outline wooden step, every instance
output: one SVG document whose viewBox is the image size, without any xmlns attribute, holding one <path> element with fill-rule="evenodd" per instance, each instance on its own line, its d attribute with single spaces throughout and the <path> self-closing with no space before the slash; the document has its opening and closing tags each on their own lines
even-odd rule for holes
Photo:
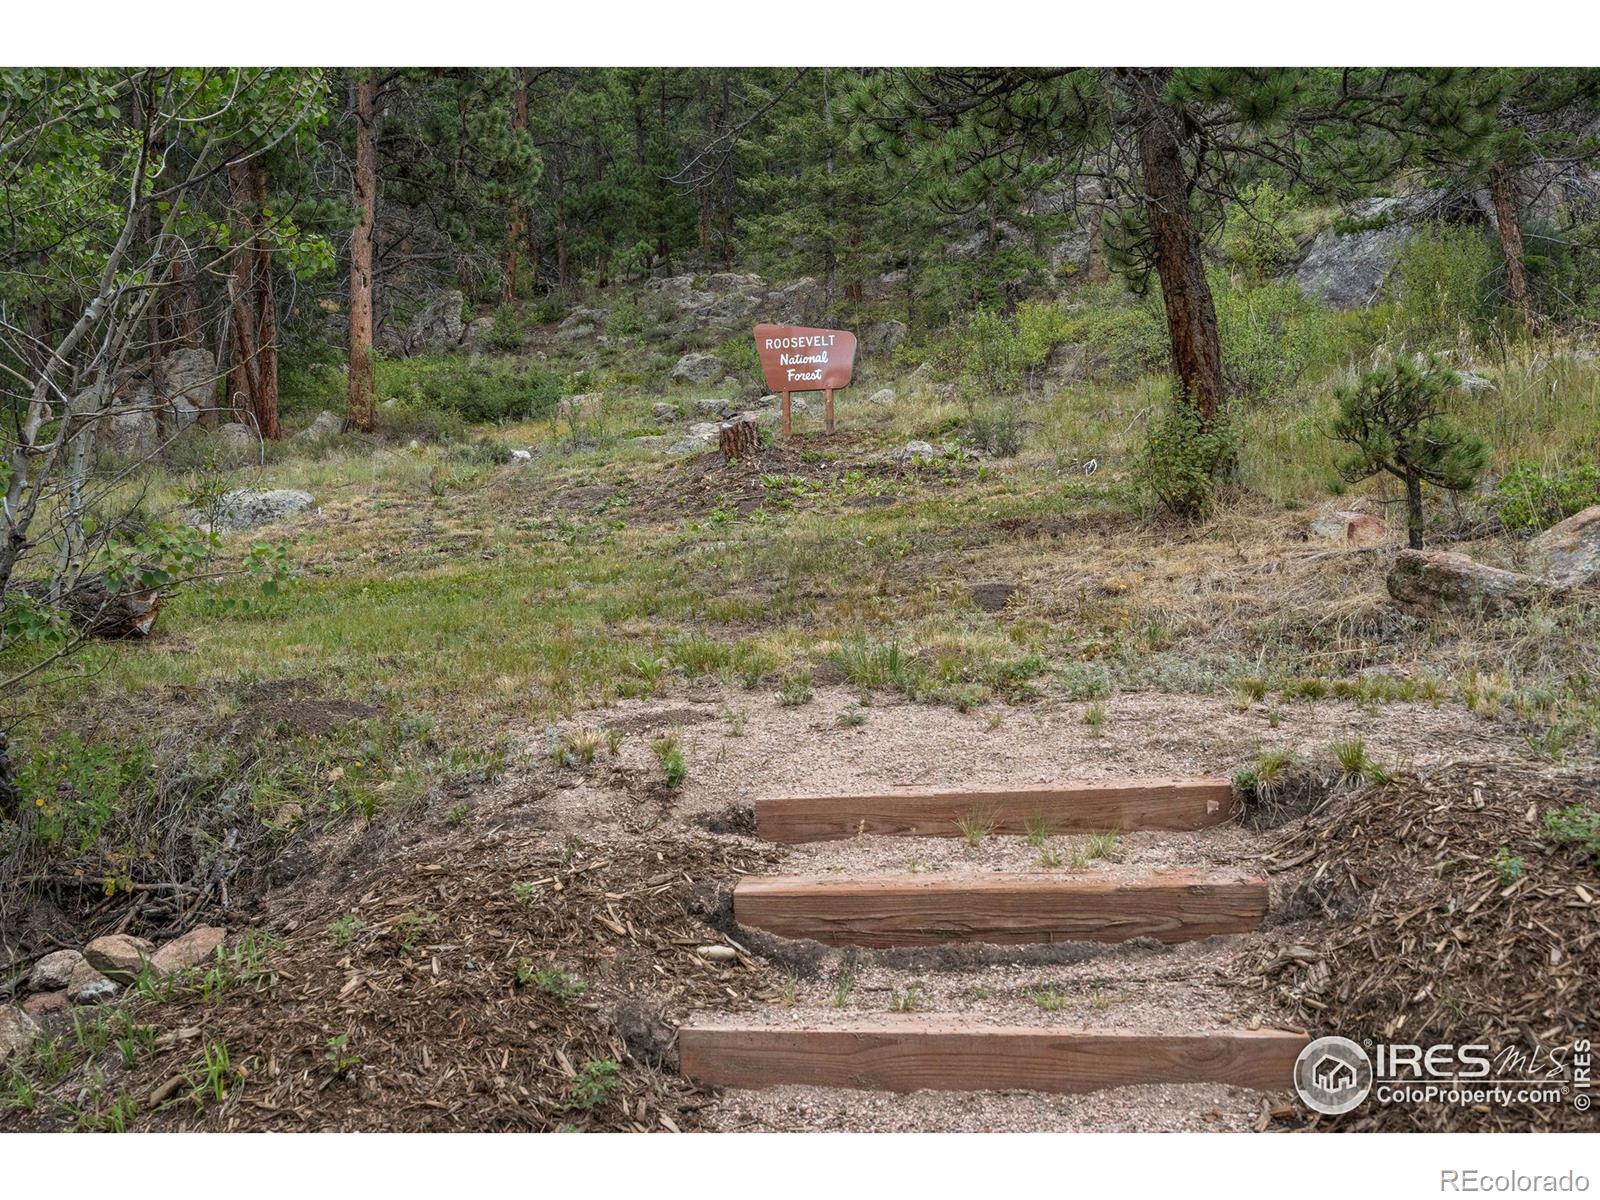
<svg viewBox="0 0 1600 1200">
<path fill-rule="evenodd" d="M 1024 1089 L 1047 1092 L 1077 1092 L 1139 1084 L 1218 1083 L 1272 1091 L 1291 1087 L 1294 1061 L 1309 1039 L 1305 1033 L 1277 1030 L 1235 1030 L 1175 1035 L 1044 1027 L 986 1026 L 957 1018 L 889 1015 L 809 1027 L 761 1025 L 723 1019 L 695 1019 L 678 1030 L 682 1074 L 703 1084 L 748 1088 L 795 1084 L 905 1092 L 919 1089 L 972 1090 Z"/>
<path fill-rule="evenodd" d="M 873 947 L 920 946 L 967 942 L 1007 944 L 1087 940 L 1113 943 L 1143 936 L 1175 942 L 1257 929 L 1268 908 L 1268 887 L 1262 878 L 1210 877 L 1191 871 L 1176 871 L 1120 881 L 1081 877 L 1059 878 L 1036 874 L 901 874 L 858 877 L 818 876 L 745 877 L 734 888 L 735 918 L 740 924 L 793 938 L 806 938 L 829 944 Z"/>
<path fill-rule="evenodd" d="M 1032 786 L 994 790 L 926 789 L 847 795 L 775 796 L 754 801 L 758 835 L 767 840 L 790 843 L 848 838 L 864 834 L 892 836 L 961 836 L 963 822 L 986 824 L 994 834 L 1027 834 L 1030 822 L 1042 822 L 1049 833 L 1120 831 L 1144 829 L 1191 830 L 1226 822 L 1234 812 L 1233 787 L 1226 778 L 1193 779 L 1121 779 L 1090 783 Z"/>
</svg>

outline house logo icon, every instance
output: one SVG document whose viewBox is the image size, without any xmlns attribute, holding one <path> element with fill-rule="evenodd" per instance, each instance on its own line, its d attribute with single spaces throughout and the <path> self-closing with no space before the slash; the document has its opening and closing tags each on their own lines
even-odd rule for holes
<svg viewBox="0 0 1600 1200">
<path fill-rule="evenodd" d="M 1303 1102 L 1314 1111 L 1327 1115 L 1337 1115 L 1349 1112 L 1361 1104 L 1371 1089 L 1373 1077 L 1372 1065 L 1366 1051 L 1354 1041 L 1342 1037 L 1330 1036 L 1316 1039 L 1307 1045 L 1298 1056 L 1293 1073 L 1296 1090 Z"/>
</svg>

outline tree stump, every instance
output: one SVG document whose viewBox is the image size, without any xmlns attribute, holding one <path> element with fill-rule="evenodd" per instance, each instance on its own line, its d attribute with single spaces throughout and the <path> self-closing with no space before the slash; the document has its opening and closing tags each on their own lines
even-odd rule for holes
<svg viewBox="0 0 1600 1200">
<path fill-rule="evenodd" d="M 726 463 L 754 457 L 758 449 L 758 431 L 756 423 L 752 420 L 742 417 L 720 424 L 719 429 L 719 448 Z"/>
</svg>

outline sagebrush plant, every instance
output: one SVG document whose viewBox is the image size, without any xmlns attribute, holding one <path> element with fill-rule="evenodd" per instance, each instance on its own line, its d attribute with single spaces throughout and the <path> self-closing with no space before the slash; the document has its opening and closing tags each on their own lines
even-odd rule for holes
<svg viewBox="0 0 1600 1200">
<path fill-rule="evenodd" d="M 1424 529 L 1423 484 L 1460 492 L 1474 485 L 1490 461 L 1490 448 L 1481 436 L 1457 424 L 1448 411 L 1460 377 L 1435 357 L 1399 356 L 1366 371 L 1356 383 L 1335 388 L 1339 409 L 1331 430 L 1334 437 L 1352 447 L 1337 463 L 1342 478 L 1350 484 L 1384 471 L 1404 483 L 1407 501 L 1408 539 L 1411 549 L 1422 549 Z"/>
</svg>

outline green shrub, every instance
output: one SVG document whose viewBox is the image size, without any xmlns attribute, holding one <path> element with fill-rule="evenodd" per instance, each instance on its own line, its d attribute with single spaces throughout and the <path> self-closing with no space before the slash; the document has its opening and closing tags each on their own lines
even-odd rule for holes
<svg viewBox="0 0 1600 1200">
<path fill-rule="evenodd" d="M 502 304 L 494 312 L 491 324 L 482 341 L 487 348 L 503 352 L 511 352 L 521 348 L 528 336 L 528 321 L 514 305 Z"/>
<path fill-rule="evenodd" d="M 1408 240 L 1398 256 L 1391 284 L 1393 302 L 1390 312 L 1393 329 L 1405 347 L 1416 350 L 1442 349 L 1459 343 L 1480 341 L 1489 331 L 1499 311 L 1494 289 L 1502 261 L 1496 249 L 1478 231 L 1439 225 L 1418 233 Z"/>
<path fill-rule="evenodd" d="M 1296 260 L 1298 249 L 1294 239 L 1283 227 L 1285 218 L 1295 209 L 1294 202 L 1269 181 L 1262 181 L 1242 195 L 1240 203 L 1229 210 L 1222 236 L 1223 252 L 1229 262 L 1242 270 L 1253 280 L 1261 280 L 1281 273 Z"/>
<path fill-rule="evenodd" d="M 1036 368 L 1043 365 L 1051 352 L 1056 346 L 1070 340 L 1070 328 L 1066 312 L 1057 304 L 1051 301 L 1028 301 L 1019 306 L 1016 317 L 1017 326 L 1016 349 L 1019 364 L 1025 368 Z"/>
<path fill-rule="evenodd" d="M 1007 458 L 1016 456 L 1022 448 L 1025 425 L 1015 405 L 997 404 L 986 408 L 974 410 L 968 422 L 969 437 L 973 445 L 996 457 Z"/>
<path fill-rule="evenodd" d="M 645 317 L 637 301 L 629 295 L 618 299 L 611 309 L 606 328 L 608 336 L 635 336 L 642 332 L 645 326 Z"/>
<path fill-rule="evenodd" d="M 387 435 L 401 441 L 414 439 L 430 443 L 451 443 L 466 436 L 467 422 L 453 410 L 434 407 L 419 399 L 410 399 L 383 406 L 378 411 L 379 425 Z"/>
<path fill-rule="evenodd" d="M 1166 369 L 1171 357 L 1165 320 L 1154 297 L 1135 298 L 1118 284 L 1108 284 L 1079 289 L 1077 309 L 1065 315 L 1062 341 L 1083 343 L 1092 374 L 1116 381 L 1129 381 Z"/>
<path fill-rule="evenodd" d="M 542 418 L 551 414 L 564 386 L 560 375 L 535 369 L 517 361 L 440 357 L 378 362 L 376 369 L 379 398 L 396 400 L 401 405 L 427 411 L 448 410 L 469 423 L 513 421 Z"/>
<path fill-rule="evenodd" d="M 1592 505 L 1600 504 L 1600 467 L 1589 464 L 1547 471 L 1536 464 L 1522 462 L 1506 473 L 1496 485 L 1494 503 L 1502 523 L 1507 529 L 1532 531 L 1544 529 Z"/>
<path fill-rule="evenodd" d="M 536 302 L 529 314 L 532 321 L 542 325 L 555 323 L 564 319 L 568 311 L 566 302 L 555 295 L 547 295 Z"/>
<path fill-rule="evenodd" d="M 975 390 L 995 394 L 1014 390 L 1020 378 L 1021 362 L 1017 335 L 1004 315 L 986 307 L 978 307 L 960 322 L 943 366 L 946 374 L 956 376 Z"/>
<path fill-rule="evenodd" d="M 1229 394 L 1253 403 L 1271 399 L 1299 382 L 1312 367 L 1330 360 L 1334 338 L 1334 317 L 1320 305 L 1304 298 L 1292 280 L 1246 288 L 1233 285 L 1218 272 L 1212 282 L 1224 363 L 1225 381 Z"/>
<path fill-rule="evenodd" d="M 1168 509 L 1180 516 L 1197 517 L 1209 512 L 1215 476 L 1237 456 L 1238 443 L 1237 430 L 1221 418 L 1205 428 L 1195 407 L 1176 398 L 1150 426 L 1140 477 Z"/>
</svg>

